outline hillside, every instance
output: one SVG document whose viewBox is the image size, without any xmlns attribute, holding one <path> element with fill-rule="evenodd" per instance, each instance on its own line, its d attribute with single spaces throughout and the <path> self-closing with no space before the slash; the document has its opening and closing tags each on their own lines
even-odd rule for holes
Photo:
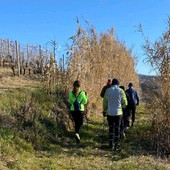
<svg viewBox="0 0 170 170">
<path fill-rule="evenodd" d="M 97 116 L 95 109 L 92 114 L 89 121 L 83 126 L 81 137 L 82 137 L 82 141 L 80 145 L 76 145 L 73 132 L 73 127 L 67 122 L 67 126 L 61 124 L 61 118 L 60 116 L 68 114 L 66 106 L 61 102 L 64 96 L 60 96 L 60 101 L 61 105 L 59 114 L 54 121 L 50 115 L 50 110 L 56 101 L 56 95 L 47 96 L 42 89 L 42 84 L 34 79 L 22 77 L 11 77 L 9 69 L 0 69 L 0 135 L 1 152 L 0 159 L 0 169 L 5 170 L 33 170 L 31 169 L 38 170 L 42 169 L 53 170 L 75 169 L 80 170 L 110 169 L 117 170 L 121 169 L 128 170 L 168 170 L 170 166 L 167 158 L 159 159 L 153 149 L 151 131 L 150 116 L 145 109 L 145 105 L 141 104 L 137 112 L 137 121 L 134 127 L 129 128 L 126 134 L 126 138 L 121 141 L 122 148 L 120 152 L 114 152 L 107 148 L 108 143 L 107 138 L 107 123 L 102 125 L 103 121 L 102 116 Z M 19 117 L 22 110 L 29 105 L 32 112 L 24 112 L 36 116 L 33 122 L 30 117 L 25 117 L 25 122 Z M 33 97 L 33 103 L 30 102 L 30 93 Z M 66 122 L 69 117 L 65 117 Z"/>
<path fill-rule="evenodd" d="M 148 96 L 148 91 L 151 87 L 152 89 L 154 88 L 158 88 L 158 78 L 157 76 L 145 75 L 139 74 L 139 82 L 141 90 L 141 99 L 143 102 L 147 102 L 149 101 Z"/>
<path fill-rule="evenodd" d="M 155 81 L 159 78 L 157 76 L 145 75 L 139 74 L 139 78 L 140 86 L 144 92 L 144 88 L 148 85 L 146 84 L 151 83 L 153 84 L 157 82 Z"/>
</svg>

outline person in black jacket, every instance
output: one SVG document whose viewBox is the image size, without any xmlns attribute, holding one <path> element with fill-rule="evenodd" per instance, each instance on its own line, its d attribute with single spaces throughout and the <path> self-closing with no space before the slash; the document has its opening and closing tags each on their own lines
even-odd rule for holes
<svg viewBox="0 0 170 170">
<path fill-rule="evenodd" d="M 103 99 L 104 98 L 105 92 L 107 88 L 111 87 L 112 83 L 112 80 L 110 79 L 108 79 L 107 83 L 102 89 L 100 95 Z"/>
<path fill-rule="evenodd" d="M 137 106 L 139 105 L 139 97 L 137 92 L 133 87 L 133 83 L 129 83 L 128 87 L 130 87 L 126 90 L 126 94 L 129 96 L 127 97 L 128 103 L 127 109 L 128 115 L 128 127 L 129 125 L 129 119 L 130 115 L 132 117 L 131 126 L 133 126 L 135 121 L 136 107 Z"/>
<path fill-rule="evenodd" d="M 125 138 L 126 136 L 125 137 L 125 132 L 127 128 L 128 118 L 128 113 L 126 107 L 124 108 L 122 108 L 123 114 L 121 121 L 120 130 L 120 136 L 121 138 Z M 125 88 L 125 87 L 121 85 L 122 86 L 118 86 L 125 92 Z M 128 97 L 126 93 L 125 93 L 126 95 L 127 101 L 128 99 Z"/>
</svg>

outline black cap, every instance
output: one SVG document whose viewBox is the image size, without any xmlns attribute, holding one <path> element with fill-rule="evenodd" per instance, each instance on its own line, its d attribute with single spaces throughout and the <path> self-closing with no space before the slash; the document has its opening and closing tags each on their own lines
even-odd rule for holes
<svg viewBox="0 0 170 170">
<path fill-rule="evenodd" d="M 114 78 L 112 81 L 112 85 L 119 85 L 119 83 L 118 79 Z"/>
</svg>

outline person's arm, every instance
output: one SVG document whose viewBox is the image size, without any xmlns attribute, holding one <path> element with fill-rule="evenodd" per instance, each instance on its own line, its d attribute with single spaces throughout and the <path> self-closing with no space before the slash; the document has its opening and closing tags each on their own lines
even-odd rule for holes
<svg viewBox="0 0 170 170">
<path fill-rule="evenodd" d="M 71 91 L 69 94 L 68 102 L 71 104 L 73 104 L 73 100 L 72 93 Z"/>
<path fill-rule="evenodd" d="M 126 108 L 127 104 L 128 104 L 126 94 L 121 88 L 122 98 L 122 108 Z"/>
<path fill-rule="evenodd" d="M 70 110 L 74 110 L 73 104 L 75 100 L 75 98 L 72 93 L 73 92 L 70 92 L 68 97 L 68 101 Z"/>
<path fill-rule="evenodd" d="M 137 92 L 136 93 L 137 104 L 135 105 L 139 105 L 139 96 Z"/>
<path fill-rule="evenodd" d="M 106 117 L 107 104 L 107 102 L 106 98 L 104 99 L 103 100 L 103 110 L 102 115 L 103 113 L 103 117 Z"/>
<path fill-rule="evenodd" d="M 101 97 L 104 98 L 105 90 L 105 88 L 103 87 L 100 94 Z"/>
<path fill-rule="evenodd" d="M 125 90 L 125 94 L 127 99 L 127 105 L 131 104 L 130 103 L 130 99 L 129 92 L 128 94 Z"/>
<path fill-rule="evenodd" d="M 103 112 L 105 112 L 106 114 L 108 101 L 107 96 L 107 90 L 104 96 L 103 103 Z"/>
<path fill-rule="evenodd" d="M 86 95 L 84 91 L 81 92 L 82 98 L 81 102 L 83 105 L 87 104 L 88 100 L 88 96 Z"/>
</svg>

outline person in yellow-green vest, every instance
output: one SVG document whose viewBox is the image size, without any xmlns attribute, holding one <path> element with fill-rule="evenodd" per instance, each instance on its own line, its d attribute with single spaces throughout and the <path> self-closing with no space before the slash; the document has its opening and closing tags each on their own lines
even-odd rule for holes
<svg viewBox="0 0 170 170">
<path fill-rule="evenodd" d="M 70 109 L 72 117 L 74 121 L 75 127 L 75 132 L 76 142 L 79 143 L 80 143 L 80 130 L 83 124 L 84 116 L 85 107 L 83 107 L 87 104 L 88 100 L 88 96 L 84 93 L 86 92 L 80 90 L 80 82 L 81 81 L 77 80 L 75 82 L 74 80 L 73 86 L 73 90 L 69 92 L 69 98 L 68 100 L 70 104 Z"/>
<path fill-rule="evenodd" d="M 106 90 L 103 101 L 103 116 L 107 116 L 107 119 L 109 127 L 109 147 L 115 150 L 115 151 L 119 150 L 120 131 L 120 126 L 123 113 L 122 108 L 125 108 L 127 105 L 127 100 L 125 92 L 120 88 L 119 87 L 119 82 L 117 79 L 113 79 L 112 82 L 112 86 Z M 113 147 L 113 143 L 114 141 L 114 145 Z M 113 138 L 114 136 L 114 140 Z"/>
</svg>

